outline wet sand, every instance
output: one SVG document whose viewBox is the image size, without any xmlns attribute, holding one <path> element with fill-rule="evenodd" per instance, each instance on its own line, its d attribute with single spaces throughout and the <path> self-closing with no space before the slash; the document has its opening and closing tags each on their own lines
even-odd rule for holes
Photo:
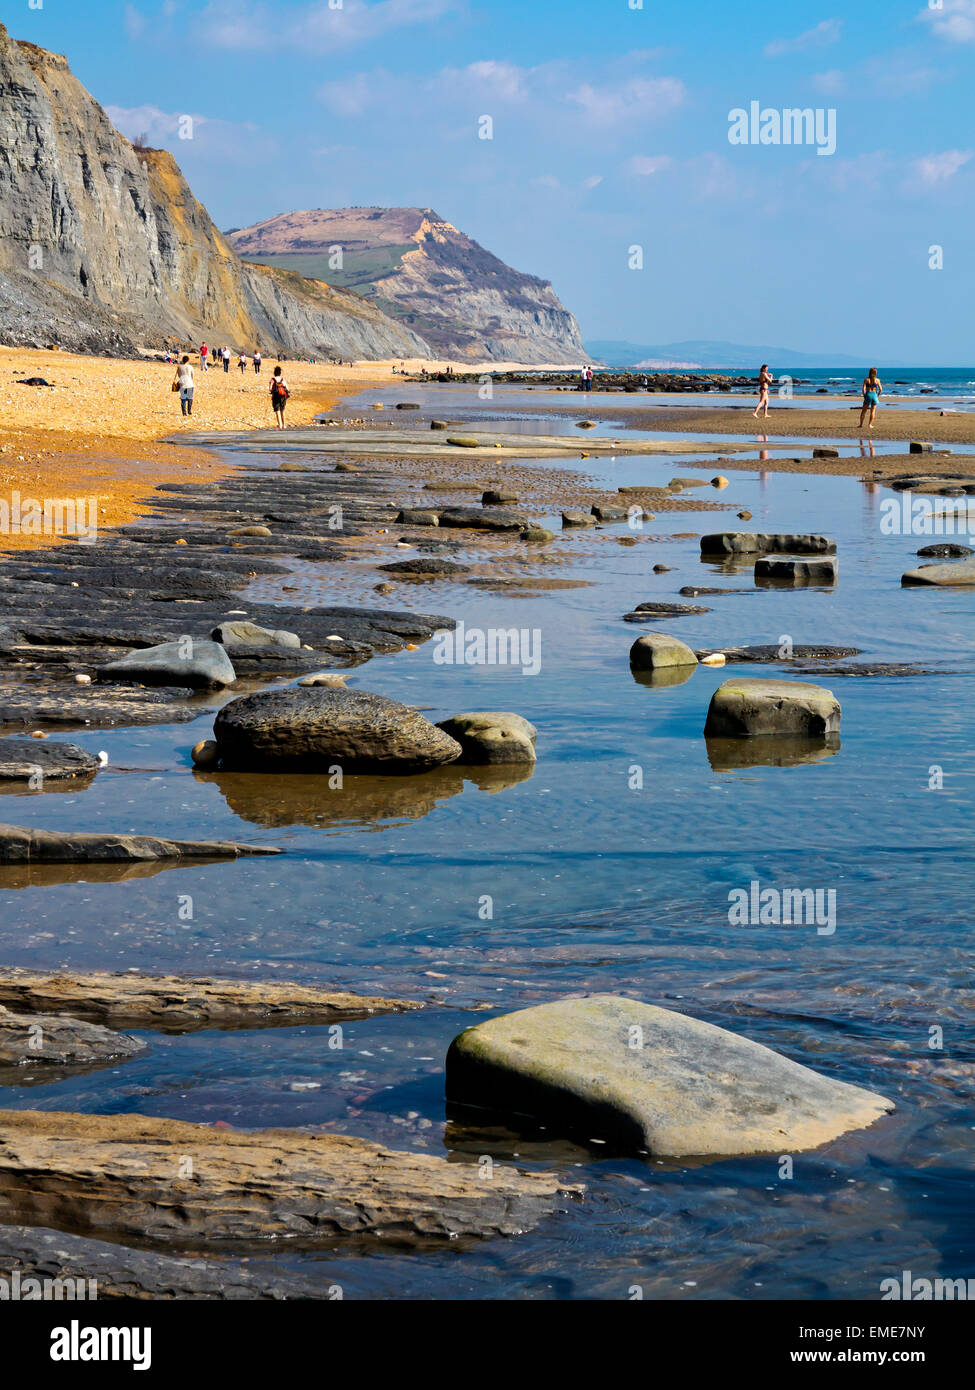
<svg viewBox="0 0 975 1390">
<path fill-rule="evenodd" d="M 776 409 L 772 405 L 768 419 L 753 419 L 754 402 L 716 407 L 668 406 L 626 409 L 625 418 L 631 428 L 643 430 L 704 433 L 713 435 L 732 434 L 766 435 L 771 439 L 785 436 L 830 437 L 878 442 L 885 440 L 917 440 L 947 444 L 975 443 L 975 413 L 970 412 L 941 416 L 938 409 L 902 409 L 880 405 L 872 431 L 859 428 L 859 404 L 847 397 L 836 409 L 805 409 L 801 406 Z M 620 410 L 609 400 L 595 400 L 590 397 L 585 404 L 586 413 L 593 418 L 619 418 Z"/>
</svg>

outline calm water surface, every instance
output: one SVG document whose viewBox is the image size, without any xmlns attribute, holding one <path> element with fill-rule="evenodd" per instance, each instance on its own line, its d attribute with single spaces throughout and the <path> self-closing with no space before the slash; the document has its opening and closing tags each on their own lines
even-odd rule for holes
<svg viewBox="0 0 975 1390">
<path fill-rule="evenodd" d="M 431 720 L 468 709 L 514 709 L 539 727 L 539 760 L 532 776 L 450 769 L 412 779 L 348 779 L 340 792 L 319 778 L 195 774 L 188 753 L 209 723 L 71 735 L 111 761 L 88 791 L 0 797 L 0 820 L 43 827 L 247 839 L 285 847 L 286 856 L 186 869 L 120 882 L 58 882 L 18 889 L 0 875 L 0 950 L 9 964 L 276 976 L 431 1000 L 428 1010 L 349 1024 L 339 1052 L 314 1028 L 148 1037 L 150 1051 L 124 1066 L 42 1085 L 24 1079 L 1 1094 L 9 1107 L 131 1112 L 247 1127 L 316 1125 L 473 1162 L 482 1152 L 557 1169 L 587 1185 L 587 1197 L 520 1238 L 437 1252 L 278 1253 L 274 1258 L 358 1297 L 621 1298 L 637 1283 L 652 1298 L 874 1298 L 888 1275 L 975 1275 L 971 922 L 975 719 L 972 590 L 902 590 L 899 577 L 927 538 L 882 536 L 878 509 L 887 492 L 850 479 L 767 473 L 757 458 L 719 494 L 701 488 L 701 500 L 733 503 L 730 512 L 661 513 L 632 548 L 616 544 L 625 526 L 566 535 L 539 573 L 589 581 L 586 587 L 519 597 L 446 582 L 405 586 L 383 601 L 371 591 L 397 537 L 348 569 L 297 562 L 285 596 L 276 578 L 255 583 L 250 598 L 379 604 L 450 614 L 469 626 L 524 628 L 541 634 L 541 670 L 435 665 L 433 643 L 358 667 L 349 684 L 422 706 Z M 591 990 L 625 993 L 736 1029 L 830 1075 L 881 1091 L 899 1104 L 895 1116 L 796 1160 L 793 1179 L 780 1179 L 777 1155 L 687 1166 L 607 1158 L 584 1148 L 448 1126 L 443 1103 L 443 1054 L 460 1029 L 497 1012 Z M 656 688 L 633 679 L 626 653 L 643 629 L 620 620 L 643 599 L 674 600 L 692 582 L 746 590 L 696 600 L 712 611 L 659 624 L 695 647 L 791 641 L 859 646 L 866 661 L 920 663 L 934 675 L 823 678 L 843 703 L 842 745 L 835 754 L 789 766 L 749 765 L 706 746 L 702 731 L 710 694 L 731 673 L 782 675 L 781 667 L 697 668 L 683 684 Z M 750 568 L 701 564 L 696 540 L 673 535 L 734 527 L 740 506 L 752 510 L 754 530 L 823 531 L 838 539 L 839 581 L 835 589 L 755 590 Z M 730 926 L 728 893 L 758 879 L 762 886 L 835 889 L 837 928 Z M 684 456 L 578 460 L 578 468 L 613 485 L 666 481 L 695 459 L 691 442 Z M 406 397 L 473 417 L 478 401 L 462 388 L 407 389 Z M 481 418 L 517 416 L 518 400 L 498 396 Z"/>
</svg>

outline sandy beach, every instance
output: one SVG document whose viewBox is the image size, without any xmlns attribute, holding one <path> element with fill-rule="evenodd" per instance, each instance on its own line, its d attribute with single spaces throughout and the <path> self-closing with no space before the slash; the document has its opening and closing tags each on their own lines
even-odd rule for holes
<svg viewBox="0 0 975 1390">
<path fill-rule="evenodd" d="M 176 368 L 163 362 L 91 357 L 56 351 L 0 347 L 0 494 L 28 497 L 97 497 L 100 527 L 122 526 L 146 510 L 146 500 L 160 484 L 219 475 L 226 470 L 210 452 L 165 441 L 184 431 L 226 432 L 270 427 L 273 423 L 268 386 L 275 360 L 266 360 L 258 376 L 249 365 L 243 375 L 234 361 L 228 374 L 215 368 L 202 373 L 195 358 L 195 396 L 192 420 L 182 419 L 178 395 L 170 391 Z M 291 395 L 286 412 L 290 426 L 305 426 L 355 389 L 398 380 L 399 361 L 340 364 L 283 363 Z M 0 550 L 48 544 L 51 537 L 0 536 Z M 408 371 L 449 365 L 417 361 L 403 363 Z M 30 377 L 42 377 L 51 387 L 28 387 L 17 383 Z M 450 364 L 456 372 L 475 370 L 469 362 Z"/>
<path fill-rule="evenodd" d="M 0 401 L 4 406 L 0 432 L 0 491 L 4 496 L 97 498 L 99 527 L 122 526 L 148 510 L 154 489 L 164 484 L 220 477 L 227 469 L 210 450 L 178 443 L 180 433 L 227 433 L 268 428 L 273 420 L 267 388 L 274 362 L 266 362 L 258 376 L 249 365 L 243 374 L 234 361 L 229 372 L 195 369 L 194 416 L 183 420 L 177 395 L 170 390 L 175 368 L 167 363 L 83 356 L 56 351 L 0 347 Z M 753 434 L 760 443 L 792 435 L 860 439 L 855 407 L 847 402 L 827 410 L 795 408 L 771 412 L 768 421 L 754 422 L 749 404 L 714 407 L 662 406 L 626 410 L 626 424 L 635 429 L 712 435 Z M 915 462 L 934 471 L 974 472 L 975 460 L 956 455 L 869 455 L 870 442 L 920 438 L 936 443 L 975 443 L 975 416 L 889 408 L 879 412 L 873 436 L 864 438 L 861 459 L 769 458 L 767 469 L 828 475 L 902 471 Z M 291 395 L 286 412 L 290 427 L 304 427 L 356 390 L 401 382 L 399 373 L 449 365 L 416 361 L 343 364 L 284 363 Z M 611 399 L 588 398 L 585 412 L 597 419 L 618 419 L 619 409 Z M 0 537 L 1 550 L 32 548 L 53 538 L 14 534 Z M 456 373 L 498 370 L 498 364 L 450 363 Z M 52 385 L 29 387 L 18 383 L 39 376 Z M 727 467 L 754 467 L 728 458 Z M 343 419 L 357 419 L 353 407 Z"/>
</svg>

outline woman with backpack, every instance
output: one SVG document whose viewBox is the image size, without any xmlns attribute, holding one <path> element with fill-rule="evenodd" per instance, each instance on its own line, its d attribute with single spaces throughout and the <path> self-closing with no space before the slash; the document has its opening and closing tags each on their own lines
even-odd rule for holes
<svg viewBox="0 0 975 1390">
<path fill-rule="evenodd" d="M 274 370 L 270 384 L 270 391 L 271 401 L 275 416 L 276 428 L 285 429 L 284 415 L 286 403 L 290 394 L 286 383 L 283 377 L 282 369 L 279 364 Z"/>
</svg>

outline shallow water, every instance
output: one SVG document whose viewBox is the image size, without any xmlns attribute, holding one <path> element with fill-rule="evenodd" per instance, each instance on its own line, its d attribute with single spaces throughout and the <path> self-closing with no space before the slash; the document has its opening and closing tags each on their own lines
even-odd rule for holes
<svg viewBox="0 0 975 1390">
<path fill-rule="evenodd" d="M 902 590 L 899 577 L 929 538 L 882 536 L 878 510 L 887 490 L 848 479 L 761 472 L 759 459 L 721 494 L 702 487 L 701 501 L 731 503 L 730 512 L 663 513 L 624 548 L 625 525 L 566 535 L 554 550 L 565 562 L 527 567 L 588 586 L 519 596 L 447 582 L 402 585 L 382 603 L 453 615 L 469 626 L 524 628 L 541 640 L 540 670 L 435 664 L 433 643 L 358 667 L 349 684 L 420 705 L 432 720 L 466 709 L 515 709 L 539 727 L 539 764 L 528 778 L 449 769 L 414 779 L 348 779 L 340 792 L 318 779 L 194 774 L 187 751 L 209 724 L 72 734 L 110 763 L 85 792 L 0 797 L 0 820 L 46 827 L 245 839 L 283 846 L 287 856 L 166 871 L 130 881 L 60 882 L 15 889 L 0 875 L 0 952 L 9 964 L 203 972 L 306 980 L 431 1000 L 428 1010 L 347 1024 L 341 1052 L 313 1028 L 147 1037 L 150 1051 L 125 1065 L 41 1085 L 25 1078 L 1 1094 L 12 1107 L 144 1113 L 243 1126 L 312 1124 L 465 1159 L 488 1153 L 551 1166 L 587 1183 L 587 1197 L 520 1238 L 437 1252 L 280 1253 L 275 1257 L 360 1297 L 626 1298 L 635 1283 L 653 1298 L 874 1298 L 888 1275 L 969 1277 L 974 1266 L 971 911 L 975 723 L 972 590 Z M 450 1039 L 489 1010 L 508 1010 L 583 991 L 622 992 L 727 1025 L 829 1074 L 880 1091 L 899 1103 L 896 1115 L 795 1161 L 795 1177 L 780 1180 L 777 1155 L 682 1166 L 602 1157 L 598 1151 L 446 1126 L 442 1062 Z M 791 641 L 862 647 L 860 660 L 921 663 L 937 675 L 823 678 L 844 706 L 841 748 L 788 766 L 744 765 L 701 735 L 710 694 L 730 673 L 782 675 L 782 667 L 696 668 L 685 683 L 657 688 L 633 679 L 626 653 L 645 628 L 621 620 L 642 599 L 677 600 L 681 585 L 704 584 L 747 590 L 692 600 L 713 611 L 658 624 L 695 647 Z M 743 506 L 754 530 L 824 531 L 839 542 L 836 589 L 755 589 L 750 568 L 702 564 L 692 533 L 733 528 Z M 764 886 L 836 890 L 836 929 L 730 926 L 728 893 L 755 880 Z M 390 543 L 337 577 L 335 565 L 295 564 L 289 602 L 375 602 L 376 564 L 402 554 Z M 695 457 L 691 442 L 685 456 L 579 460 L 580 470 L 618 485 L 665 482 Z M 273 597 L 281 581 L 263 580 L 250 596 Z M 292 1092 L 294 1081 L 320 1081 L 321 1090 Z M 933 1027 L 943 1029 L 943 1049 L 929 1048 Z M 497 395 L 484 415 L 504 416 Z"/>
</svg>

